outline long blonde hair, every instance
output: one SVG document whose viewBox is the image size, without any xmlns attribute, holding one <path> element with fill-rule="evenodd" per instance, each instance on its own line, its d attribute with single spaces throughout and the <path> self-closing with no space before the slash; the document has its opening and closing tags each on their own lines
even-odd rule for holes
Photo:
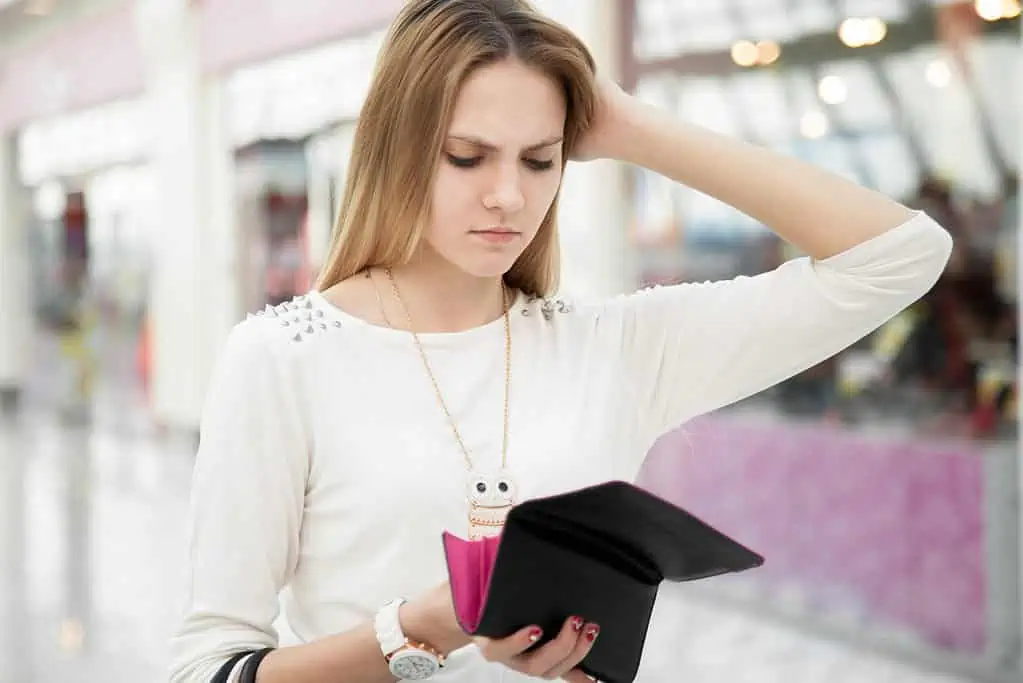
<svg viewBox="0 0 1023 683">
<path fill-rule="evenodd" d="M 378 59 L 374 75 L 357 123 L 346 182 L 328 258 L 316 286 L 321 291 L 372 266 L 392 266 L 407 263 L 417 250 L 429 219 L 431 190 L 455 101 L 462 84 L 475 69 L 511 57 L 550 76 L 561 85 L 568 104 L 563 143 L 566 157 L 592 122 L 595 107 L 594 60 L 584 44 L 571 31 L 539 14 L 524 0 L 409 0 L 392 25 Z M 557 288 L 560 268 L 556 222 L 557 196 L 538 232 L 504 278 L 508 285 L 533 296 L 547 296 Z"/>
</svg>

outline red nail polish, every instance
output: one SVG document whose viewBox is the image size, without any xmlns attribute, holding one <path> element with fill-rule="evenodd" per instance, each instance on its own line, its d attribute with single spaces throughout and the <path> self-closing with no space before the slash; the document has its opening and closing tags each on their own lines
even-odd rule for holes
<svg viewBox="0 0 1023 683">
<path fill-rule="evenodd" d="M 572 627 L 574 631 L 579 632 L 582 628 L 584 624 L 584 620 L 580 617 L 572 617 Z"/>
<path fill-rule="evenodd" d="M 593 642 L 596 638 L 600 630 L 598 626 L 595 625 L 588 628 L 584 634 L 589 642 Z"/>
<path fill-rule="evenodd" d="M 537 642 L 540 638 L 542 634 L 542 629 L 535 627 L 528 632 L 528 637 L 531 642 Z"/>
</svg>

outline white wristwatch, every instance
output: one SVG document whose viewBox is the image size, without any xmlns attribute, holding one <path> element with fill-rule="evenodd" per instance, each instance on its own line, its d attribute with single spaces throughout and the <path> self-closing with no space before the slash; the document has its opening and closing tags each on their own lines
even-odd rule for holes
<svg viewBox="0 0 1023 683">
<path fill-rule="evenodd" d="M 388 663 L 391 673 L 401 680 L 424 680 L 435 674 L 444 664 L 444 656 L 428 644 L 413 641 L 406 637 L 400 624 L 399 613 L 400 607 L 407 601 L 400 597 L 383 606 L 377 613 L 374 620 L 375 632 L 383 654 Z"/>
</svg>

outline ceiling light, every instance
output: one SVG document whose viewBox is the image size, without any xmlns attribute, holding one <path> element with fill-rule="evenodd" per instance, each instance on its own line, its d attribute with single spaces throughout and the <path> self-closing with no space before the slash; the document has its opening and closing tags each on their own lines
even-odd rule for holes
<svg viewBox="0 0 1023 683">
<path fill-rule="evenodd" d="M 951 83 L 952 77 L 951 69 L 948 63 L 941 59 L 930 62 L 926 68 L 925 77 L 928 83 L 937 88 L 943 88 L 947 86 Z"/>
<path fill-rule="evenodd" d="M 975 10 L 978 16 L 987 21 L 995 21 L 1001 19 L 1006 8 L 1004 0 L 975 0 L 974 5 Z"/>
<path fill-rule="evenodd" d="M 816 111 L 810 111 L 803 115 L 800 122 L 800 130 L 803 136 L 809 139 L 818 139 L 823 137 L 827 134 L 829 127 L 829 123 L 827 118 L 822 112 Z"/>
<path fill-rule="evenodd" d="M 782 49 L 780 45 L 774 41 L 761 41 L 756 46 L 758 56 L 757 60 L 759 64 L 766 66 L 774 63 L 780 58 Z"/>
<path fill-rule="evenodd" d="M 846 101 L 848 94 L 845 82 L 838 76 L 830 75 L 821 79 L 818 85 L 818 93 L 821 100 L 831 105 L 836 105 Z"/>
<path fill-rule="evenodd" d="M 863 29 L 867 39 L 867 44 L 871 45 L 875 45 L 881 42 L 887 36 L 887 25 L 882 19 L 875 17 L 870 17 L 862 20 Z"/>
<path fill-rule="evenodd" d="M 844 20 L 839 27 L 838 34 L 840 40 L 849 47 L 856 48 L 879 43 L 887 36 L 887 24 L 878 17 L 860 18 L 851 17 Z"/>
<path fill-rule="evenodd" d="M 745 67 L 753 66 L 758 61 L 758 47 L 751 42 L 747 41 L 741 41 L 734 43 L 731 49 L 731 56 L 735 64 Z"/>
</svg>

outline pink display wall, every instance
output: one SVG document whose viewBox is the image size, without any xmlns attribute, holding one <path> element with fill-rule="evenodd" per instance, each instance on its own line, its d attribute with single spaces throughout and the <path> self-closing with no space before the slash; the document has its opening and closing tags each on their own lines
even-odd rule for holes
<svg viewBox="0 0 1023 683">
<path fill-rule="evenodd" d="M 987 595 L 982 447 L 967 443 L 933 443 L 898 437 L 865 436 L 826 425 L 763 424 L 726 414 L 703 418 L 661 439 L 651 452 L 641 479 L 645 486 L 684 507 L 767 557 L 766 565 L 748 577 L 769 591 L 800 594 L 816 613 L 840 612 L 857 622 L 901 631 L 941 649 L 967 654 L 980 653 L 986 643 Z"/>
</svg>

